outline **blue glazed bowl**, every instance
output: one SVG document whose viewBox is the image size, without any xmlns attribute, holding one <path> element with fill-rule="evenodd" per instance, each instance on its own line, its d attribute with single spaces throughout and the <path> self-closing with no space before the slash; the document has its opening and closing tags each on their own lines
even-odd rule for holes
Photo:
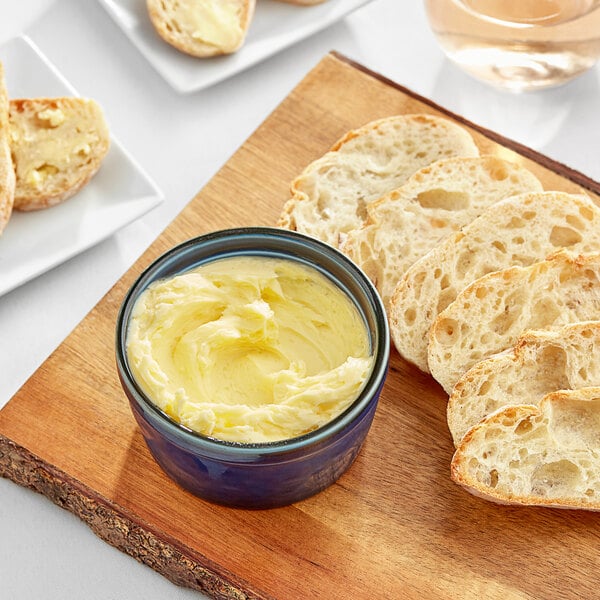
<svg viewBox="0 0 600 600">
<path fill-rule="evenodd" d="M 336 481 L 350 466 L 359 452 L 372 421 L 387 371 L 390 347 L 388 325 L 382 302 L 370 281 L 350 260 L 332 247 L 298 233 L 272 228 L 257 227 L 217 231 L 185 242 L 167 252 L 148 267 L 132 286 L 125 298 L 118 317 L 116 329 L 116 360 L 119 377 L 133 413 L 152 455 L 168 476 L 189 491 L 207 500 L 228 506 L 261 509 L 287 505 L 317 493 Z M 248 444 L 218 440 L 195 432 L 181 425 L 156 406 L 145 394 L 132 375 L 125 350 L 128 325 L 134 304 L 142 291 L 152 282 L 173 276 L 213 260 L 242 255 L 289 259 L 315 268 L 341 288 L 354 302 L 366 323 L 375 360 L 370 376 L 358 398 L 339 416 L 322 427 L 300 437 L 276 442 Z"/>
</svg>

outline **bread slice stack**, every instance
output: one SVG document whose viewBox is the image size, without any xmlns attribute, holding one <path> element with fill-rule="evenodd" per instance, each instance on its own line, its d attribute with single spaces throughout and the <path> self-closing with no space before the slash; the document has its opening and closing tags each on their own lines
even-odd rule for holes
<svg viewBox="0 0 600 600">
<path fill-rule="evenodd" d="M 532 329 L 554 330 L 570 323 L 600 319 L 600 253 L 578 255 L 561 250 L 547 259 L 525 267 L 512 267 L 491 273 L 476 280 L 459 293 L 454 301 L 438 315 L 430 331 L 428 351 L 428 363 L 433 376 L 449 394 L 462 374 L 479 361 L 513 346 L 523 332 Z"/>
<path fill-rule="evenodd" d="M 339 248 L 357 263 L 377 287 L 384 300 L 395 345 L 402 356 L 433 376 L 450 396 L 447 408 L 448 423 L 456 448 L 451 470 L 452 478 L 473 493 L 498 502 L 597 509 L 600 505 L 600 328 L 600 206 L 585 195 L 543 190 L 539 181 L 523 167 L 492 156 L 478 156 L 469 140 L 439 118 L 411 115 L 378 120 L 348 133 L 327 153 L 313 162 L 292 182 L 291 191 L 278 225 L 313 236 Z"/>
<path fill-rule="evenodd" d="M 413 174 L 405 184 L 366 206 L 367 220 L 362 227 L 349 231 L 341 245 L 341 250 L 355 262 L 366 273 L 376 286 L 387 308 L 398 281 L 409 268 L 442 240 L 469 223 L 488 208 L 504 198 L 529 191 L 542 191 L 542 185 L 532 173 L 523 167 L 494 156 L 483 156 L 475 158 L 454 158 L 437 161 Z"/>
<path fill-rule="evenodd" d="M 472 282 L 488 273 L 514 266 L 527 266 L 544 258 L 562 248 L 568 248 L 577 253 L 600 252 L 600 209 L 586 196 L 547 191 L 522 194 L 508 198 L 491 206 L 459 232 L 447 237 L 422 258 L 414 263 L 400 279 L 394 291 L 389 310 L 390 325 L 395 346 L 401 355 L 425 372 L 429 371 L 427 354 L 429 330 L 440 312 L 456 299 L 457 295 Z"/>
<path fill-rule="evenodd" d="M 574 390 L 591 386 L 600 386 L 600 320 L 573 323 L 553 331 L 527 331 L 519 337 L 514 347 L 478 362 L 462 376 L 452 390 L 447 407 L 448 423 L 455 445 L 459 444 L 467 431 L 493 412 L 506 407 L 521 404 L 538 405 L 544 396 L 557 390 Z"/>
<path fill-rule="evenodd" d="M 324 155 L 312 162 L 291 184 L 291 196 L 284 206 L 278 225 L 317 238 L 335 247 L 339 246 L 345 234 L 364 225 L 367 218 L 367 204 L 402 185 L 418 170 L 438 160 L 455 156 L 475 157 L 480 153 L 469 133 L 463 128 L 446 119 L 428 115 L 401 115 L 376 120 L 348 132 Z"/>
</svg>

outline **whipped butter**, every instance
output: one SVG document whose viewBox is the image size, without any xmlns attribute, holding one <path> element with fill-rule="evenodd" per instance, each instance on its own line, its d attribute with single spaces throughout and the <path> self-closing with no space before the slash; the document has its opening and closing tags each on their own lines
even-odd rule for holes
<svg viewBox="0 0 600 600">
<path fill-rule="evenodd" d="M 245 30 L 242 25 L 240 15 L 242 8 L 240 0 L 212 0 L 208 2 L 185 3 L 177 4 L 174 10 L 179 13 L 180 21 L 188 24 L 193 38 L 203 43 L 220 47 L 229 52 L 238 48 L 245 35 Z"/>
<path fill-rule="evenodd" d="M 134 377 L 150 399 L 167 414 L 188 428 L 218 439 L 245 443 L 268 442 L 296 437 L 322 426 L 344 411 L 358 395 L 369 375 L 373 362 L 368 333 L 358 310 L 345 293 L 315 269 L 286 259 L 246 256 L 220 259 L 169 279 L 154 282 L 139 297 L 132 312 L 127 335 L 127 356 Z"/>
</svg>

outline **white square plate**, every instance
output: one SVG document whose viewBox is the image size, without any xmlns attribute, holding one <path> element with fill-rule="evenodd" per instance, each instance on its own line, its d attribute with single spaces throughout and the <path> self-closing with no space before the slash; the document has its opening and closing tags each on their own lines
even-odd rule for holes
<svg viewBox="0 0 600 600">
<path fill-rule="evenodd" d="M 32 212 L 14 212 L 0 238 L 0 296 L 101 241 L 156 206 L 164 199 L 158 188 L 115 139 L 111 137 L 111 147 L 99 171 L 83 189 L 64 203 L 48 209 Z M 78 94 L 28 37 L 18 37 L 0 45 L 0 59 L 3 63 L 9 97 L 73 96 Z"/>
<path fill-rule="evenodd" d="M 236 53 L 220 57 L 200 58 L 189 56 L 175 49 L 161 39 L 155 31 L 148 17 L 145 0 L 99 0 L 131 41 L 151 64 L 174 89 L 183 94 L 205 88 L 244 70 L 285 48 L 323 29 L 372 0 L 329 0 L 316 6 L 299 6 L 275 0 L 257 0 L 256 10 L 244 44 Z"/>
</svg>

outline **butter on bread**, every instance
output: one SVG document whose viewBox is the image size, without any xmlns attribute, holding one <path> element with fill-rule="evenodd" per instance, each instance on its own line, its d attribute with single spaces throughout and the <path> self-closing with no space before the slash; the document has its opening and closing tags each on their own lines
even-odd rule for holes
<svg viewBox="0 0 600 600">
<path fill-rule="evenodd" d="M 388 308 L 392 294 L 400 278 L 414 263 L 443 240 L 474 219 L 493 204 L 507 197 L 527 191 L 542 190 L 542 185 L 532 173 L 523 167 L 493 156 L 484 156 L 473 158 L 461 157 L 441 160 L 431 164 L 412 175 L 404 185 L 367 205 L 367 220 L 364 226 L 349 232 L 341 245 L 341 250 L 360 266 L 376 286 Z"/>
<path fill-rule="evenodd" d="M 0 63 L 0 234 L 3 231 L 11 216 L 14 202 L 15 184 L 15 174 L 11 156 L 10 141 L 9 116 L 9 101 L 5 83 L 4 70 L 2 63 Z"/>
<path fill-rule="evenodd" d="M 456 447 L 468 430 L 489 414 L 507 406 L 522 404 L 537 405 L 546 394 L 557 390 L 574 389 L 592 386 L 600 386 L 600 320 L 573 323 L 555 331 L 528 331 L 521 336 L 513 348 L 477 363 L 459 379 L 450 397 L 447 408 L 448 425 Z"/>
<path fill-rule="evenodd" d="M 510 406 L 493 413 L 468 431 L 458 446 L 451 464 L 451 478 L 475 495 L 503 504 L 532 505 L 579 509 L 600 510 L 600 387 L 588 387 L 577 390 L 555 391 L 545 396 L 537 406 L 525 405 Z"/>
<path fill-rule="evenodd" d="M 544 260 L 523 268 L 515 266 L 488 274 L 476 280 L 459 293 L 454 301 L 438 315 L 429 332 L 428 361 L 431 374 L 449 394 L 460 377 L 478 361 L 512 347 L 524 332 L 531 329 L 553 330 L 574 322 L 600 319 L 600 253 L 580 255 L 561 250 Z"/>
<path fill-rule="evenodd" d="M 146 4 L 149 17 L 154 29 L 163 40 L 180 51 L 196 57 L 207 57 L 234 53 L 243 45 L 254 14 L 256 0 L 147 0 Z"/>
<path fill-rule="evenodd" d="M 109 149 L 110 135 L 101 109 L 95 101 L 76 97 L 16 99 L 10 101 L 10 140 L 16 176 L 14 209 L 24 211 L 37 210 L 55 205 L 73 196 L 89 181 L 98 170 Z"/>
<path fill-rule="evenodd" d="M 278 222 L 278 226 L 306 234 L 338 247 L 346 233 L 363 225 L 367 217 L 367 204 L 402 185 L 418 170 L 438 160 L 455 156 L 478 157 L 479 151 L 468 131 L 447 119 L 425 114 L 390 116 L 370 122 L 359 128 L 348 132 L 325 154 L 307 166 L 291 185 L 291 196 L 284 206 Z"/>
<path fill-rule="evenodd" d="M 586 196 L 547 191 L 523 194 L 506 199 L 489 207 L 478 217 L 460 231 L 446 238 L 404 273 L 395 289 L 389 310 L 391 332 L 396 348 L 403 357 L 427 373 L 427 335 L 432 324 L 440 312 L 454 300 L 459 292 L 475 280 L 491 272 L 514 266 L 525 266 L 544 259 L 561 248 L 568 248 L 577 253 L 600 252 L 600 208 Z"/>
</svg>

